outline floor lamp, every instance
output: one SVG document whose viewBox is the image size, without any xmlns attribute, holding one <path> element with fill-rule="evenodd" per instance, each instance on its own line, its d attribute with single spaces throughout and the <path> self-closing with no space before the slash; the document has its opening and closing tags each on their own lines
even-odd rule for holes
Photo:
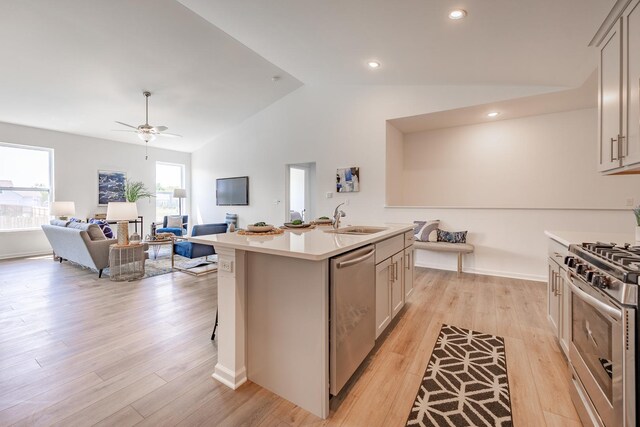
<svg viewBox="0 0 640 427">
<path fill-rule="evenodd" d="M 179 199 L 179 215 L 182 216 L 182 199 L 187 197 L 186 196 L 186 189 L 177 188 L 173 190 L 173 197 Z"/>
</svg>

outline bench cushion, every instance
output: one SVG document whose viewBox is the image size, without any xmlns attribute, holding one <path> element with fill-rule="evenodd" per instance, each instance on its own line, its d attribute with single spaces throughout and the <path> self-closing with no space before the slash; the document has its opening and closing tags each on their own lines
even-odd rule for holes
<svg viewBox="0 0 640 427">
<path fill-rule="evenodd" d="M 437 242 L 415 242 L 413 246 L 417 249 L 423 249 L 435 251 L 446 252 L 451 252 L 472 253 L 474 250 L 474 246 L 470 244 L 466 243 L 459 243 Z"/>
</svg>

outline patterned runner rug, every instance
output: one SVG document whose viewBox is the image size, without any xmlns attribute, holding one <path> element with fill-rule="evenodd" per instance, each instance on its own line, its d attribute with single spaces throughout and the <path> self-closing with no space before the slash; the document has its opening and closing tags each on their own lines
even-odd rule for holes
<svg viewBox="0 0 640 427">
<path fill-rule="evenodd" d="M 447 325 L 443 325 L 430 358 L 429 362 L 406 425 L 413 426 L 512 426 L 511 408 L 504 341 L 501 337 Z"/>
</svg>

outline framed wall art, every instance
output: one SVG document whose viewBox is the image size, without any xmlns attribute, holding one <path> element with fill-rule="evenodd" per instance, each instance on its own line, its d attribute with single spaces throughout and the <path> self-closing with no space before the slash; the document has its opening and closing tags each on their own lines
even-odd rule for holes
<svg viewBox="0 0 640 427">
<path fill-rule="evenodd" d="M 98 170 L 98 206 L 105 206 L 110 202 L 125 202 L 125 192 L 126 174 L 125 172 L 111 171 L 102 171 Z"/>
<path fill-rule="evenodd" d="M 336 191 L 340 193 L 353 192 L 360 192 L 360 186 L 359 167 L 351 167 L 349 168 L 341 168 L 337 169 L 336 182 Z"/>
</svg>

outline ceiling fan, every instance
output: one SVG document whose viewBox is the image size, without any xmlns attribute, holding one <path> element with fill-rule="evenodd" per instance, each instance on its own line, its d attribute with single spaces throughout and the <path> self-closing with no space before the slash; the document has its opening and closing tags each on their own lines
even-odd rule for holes
<svg viewBox="0 0 640 427">
<path fill-rule="evenodd" d="M 118 121 L 115 122 L 134 130 L 125 129 L 127 130 L 114 130 L 116 131 L 137 133 L 138 137 L 146 143 L 155 140 L 157 136 L 176 137 L 183 137 L 180 135 L 164 132 L 168 129 L 166 126 L 153 126 L 148 123 L 148 102 L 151 95 L 150 91 L 144 91 L 143 94 L 145 97 L 145 123 L 138 126 L 129 125 L 129 124 Z"/>
</svg>

